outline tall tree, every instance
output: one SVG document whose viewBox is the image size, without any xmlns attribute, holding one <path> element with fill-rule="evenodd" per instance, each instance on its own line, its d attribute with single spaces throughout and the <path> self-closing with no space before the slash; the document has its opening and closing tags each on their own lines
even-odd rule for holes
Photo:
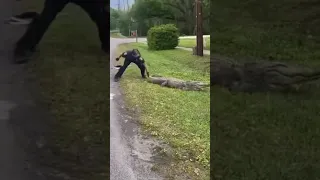
<svg viewBox="0 0 320 180">
<path fill-rule="evenodd" d="M 195 0 L 136 0 L 132 8 L 131 15 L 139 21 L 143 21 L 148 22 L 148 24 L 156 23 L 160 22 L 165 23 L 175 23 L 179 28 L 182 33 L 187 34 L 195 34 Z M 204 11 L 204 20 L 208 19 L 209 6 L 209 2 L 210 1 L 206 0 L 203 7 Z M 209 21 L 203 21 L 206 23 L 203 28 L 208 29 Z"/>
</svg>

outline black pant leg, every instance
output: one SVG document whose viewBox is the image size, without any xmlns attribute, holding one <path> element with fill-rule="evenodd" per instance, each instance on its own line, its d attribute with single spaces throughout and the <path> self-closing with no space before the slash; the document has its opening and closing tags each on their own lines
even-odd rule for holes
<svg viewBox="0 0 320 180">
<path fill-rule="evenodd" d="M 86 12 L 95 23 L 97 27 L 99 32 L 99 36 L 101 43 L 102 48 L 105 50 L 109 50 L 110 45 L 109 34 L 109 20 L 110 15 L 106 9 L 105 7 L 105 3 L 97 1 L 93 1 L 89 2 L 87 1 L 75 0 L 74 3 L 78 5 L 83 9 L 86 11 Z"/>
<path fill-rule="evenodd" d="M 123 74 L 129 65 L 130 65 L 131 61 L 127 59 L 126 58 L 122 67 L 121 67 L 115 76 L 115 78 L 121 78 Z"/>
<path fill-rule="evenodd" d="M 56 16 L 65 6 L 68 2 L 68 0 L 45 0 L 44 7 L 42 12 L 39 17 L 32 22 L 25 33 L 16 44 L 16 48 L 15 50 L 16 52 L 29 50 L 33 50 L 40 41 L 42 38 L 44 34 Z"/>
<path fill-rule="evenodd" d="M 141 75 L 144 79 L 146 77 L 145 74 L 146 69 L 145 64 L 141 61 L 138 60 L 134 62 L 139 68 L 141 72 Z"/>
</svg>

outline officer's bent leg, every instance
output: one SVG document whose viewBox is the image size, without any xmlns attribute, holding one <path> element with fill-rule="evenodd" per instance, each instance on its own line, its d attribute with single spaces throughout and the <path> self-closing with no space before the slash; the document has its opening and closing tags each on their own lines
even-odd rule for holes
<svg viewBox="0 0 320 180">
<path fill-rule="evenodd" d="M 134 63 L 138 66 L 141 72 L 141 74 L 142 78 L 146 78 L 145 74 L 146 68 L 144 63 L 140 62 L 138 62 Z"/>
<path fill-rule="evenodd" d="M 104 6 L 104 3 L 94 1 L 90 2 L 80 1 L 76 1 L 74 2 L 87 12 L 90 17 L 96 24 L 99 32 L 99 36 L 101 43 L 102 48 L 105 49 L 109 50 L 110 43 L 108 31 L 109 31 L 109 23 L 108 25 L 110 15 L 109 14 Z"/>
<path fill-rule="evenodd" d="M 48 28 L 49 26 L 55 18 L 58 13 L 63 9 L 68 2 L 67 0 L 45 0 L 44 8 L 41 14 L 40 14 L 39 18 L 35 19 L 29 26 L 26 32 L 20 39 L 17 43 L 16 46 L 15 52 L 17 53 L 22 51 L 26 51 L 33 50 L 39 42 Z"/>
<path fill-rule="evenodd" d="M 123 66 L 121 67 L 115 76 L 115 78 L 121 78 L 124 72 L 129 65 L 130 65 L 131 61 L 130 61 L 126 59 L 125 60 Z"/>
</svg>

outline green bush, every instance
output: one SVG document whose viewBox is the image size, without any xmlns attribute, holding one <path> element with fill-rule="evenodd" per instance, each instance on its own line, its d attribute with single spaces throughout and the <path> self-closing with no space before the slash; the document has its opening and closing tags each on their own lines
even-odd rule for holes
<svg viewBox="0 0 320 180">
<path fill-rule="evenodd" d="M 154 50 L 163 50 L 174 49 L 179 43 L 179 32 L 177 27 L 173 24 L 164 24 L 166 25 L 153 26 L 155 27 L 150 28 L 147 34 L 147 40 L 149 49 Z"/>
</svg>

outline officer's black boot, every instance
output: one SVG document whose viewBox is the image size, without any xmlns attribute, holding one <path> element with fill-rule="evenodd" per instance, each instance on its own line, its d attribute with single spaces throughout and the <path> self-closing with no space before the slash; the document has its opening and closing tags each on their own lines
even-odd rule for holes
<svg viewBox="0 0 320 180">
<path fill-rule="evenodd" d="M 110 47 L 106 45 L 102 45 L 101 48 L 105 53 L 109 54 L 110 48 Z"/>
<path fill-rule="evenodd" d="M 115 74 L 114 81 L 115 82 L 117 82 L 122 78 L 120 77 L 116 75 Z"/>
<path fill-rule="evenodd" d="M 24 50 L 16 48 L 14 51 L 14 63 L 17 64 L 21 64 L 26 63 L 31 59 L 31 55 L 32 56 L 34 51 L 30 50 Z"/>
</svg>

